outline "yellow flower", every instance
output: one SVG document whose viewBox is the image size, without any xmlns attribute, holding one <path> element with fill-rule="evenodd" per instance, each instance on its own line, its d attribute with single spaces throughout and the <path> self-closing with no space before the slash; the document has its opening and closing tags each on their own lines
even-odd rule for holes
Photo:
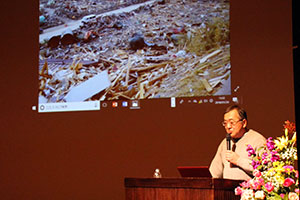
<svg viewBox="0 0 300 200">
<path fill-rule="evenodd" d="M 277 140 L 274 140 L 275 144 L 279 149 L 280 150 L 281 150 L 288 145 L 288 137 L 281 136 L 283 137 L 278 137 Z"/>
<path fill-rule="evenodd" d="M 275 173 L 275 168 L 272 168 L 268 170 L 266 174 L 268 176 L 274 176 L 276 172 Z"/>
<path fill-rule="evenodd" d="M 295 132 L 291 140 L 291 141 L 293 144 L 296 140 L 296 132 Z"/>
<path fill-rule="evenodd" d="M 276 174 L 275 177 L 276 182 L 282 185 L 283 184 L 285 179 L 283 175 L 282 177 L 282 174 Z"/>
<path fill-rule="evenodd" d="M 281 173 L 285 171 L 284 167 L 283 169 L 284 163 L 282 163 L 278 161 L 274 162 L 273 163 L 273 168 L 269 169 L 267 173 L 269 175 L 275 176 L 273 175 L 281 176 Z"/>
<path fill-rule="evenodd" d="M 276 161 L 272 163 L 274 168 L 275 168 L 281 165 L 282 164 L 278 161 Z"/>
</svg>

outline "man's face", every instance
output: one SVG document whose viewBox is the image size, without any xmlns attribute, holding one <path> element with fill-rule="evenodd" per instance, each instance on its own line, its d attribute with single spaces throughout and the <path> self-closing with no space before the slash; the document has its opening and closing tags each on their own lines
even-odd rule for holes
<svg viewBox="0 0 300 200">
<path fill-rule="evenodd" d="M 223 124 L 227 133 L 231 135 L 232 138 L 239 138 L 243 136 L 246 131 L 247 120 L 243 119 L 242 121 L 236 109 L 233 110 L 225 114 L 224 115 L 224 124 Z"/>
</svg>

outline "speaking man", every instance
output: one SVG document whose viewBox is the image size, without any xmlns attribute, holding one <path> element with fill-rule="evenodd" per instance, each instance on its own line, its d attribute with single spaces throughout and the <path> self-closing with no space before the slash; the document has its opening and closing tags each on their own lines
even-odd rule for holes
<svg viewBox="0 0 300 200">
<path fill-rule="evenodd" d="M 216 154 L 212 161 L 209 169 L 211 173 L 214 178 L 234 179 L 241 180 L 246 180 L 251 178 L 252 174 L 253 168 L 251 164 L 251 159 L 252 158 L 248 157 L 247 146 L 249 144 L 256 150 L 260 147 L 266 143 L 266 138 L 259 133 L 251 129 L 247 128 L 248 121 L 246 111 L 242 108 L 237 105 L 234 105 L 227 108 L 224 115 L 224 120 L 222 123 L 226 131 L 227 135 L 223 140 L 219 146 Z"/>
</svg>

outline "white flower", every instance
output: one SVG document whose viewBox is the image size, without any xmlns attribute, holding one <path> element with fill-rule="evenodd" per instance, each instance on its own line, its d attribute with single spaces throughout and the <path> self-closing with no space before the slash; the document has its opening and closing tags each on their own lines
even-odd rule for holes
<svg viewBox="0 0 300 200">
<path fill-rule="evenodd" d="M 298 194 L 294 192 L 290 192 L 288 196 L 288 199 L 291 200 L 299 200 L 299 195 Z"/>
<path fill-rule="evenodd" d="M 258 191 L 256 191 L 255 194 L 255 199 L 264 199 L 265 197 L 264 191 L 260 190 Z"/>
<path fill-rule="evenodd" d="M 241 200 L 252 200 L 254 196 L 254 194 L 253 190 L 249 189 L 248 190 L 244 190 L 241 197 Z"/>
</svg>

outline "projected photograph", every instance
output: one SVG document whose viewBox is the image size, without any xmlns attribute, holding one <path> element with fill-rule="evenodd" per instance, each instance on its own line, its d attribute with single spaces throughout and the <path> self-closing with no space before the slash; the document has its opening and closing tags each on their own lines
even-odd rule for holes
<svg viewBox="0 0 300 200">
<path fill-rule="evenodd" d="M 104 0 L 40 0 L 39 11 L 39 103 L 79 102 L 111 100 L 136 99 L 231 95 L 231 79 L 229 21 L 229 1 L 223 0 L 118 0 L 111 1 Z"/>
</svg>

